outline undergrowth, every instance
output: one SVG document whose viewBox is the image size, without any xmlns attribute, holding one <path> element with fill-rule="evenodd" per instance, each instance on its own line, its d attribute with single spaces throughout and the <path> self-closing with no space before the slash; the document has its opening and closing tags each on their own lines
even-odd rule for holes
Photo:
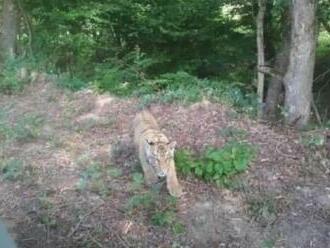
<svg viewBox="0 0 330 248">
<path fill-rule="evenodd" d="M 57 83 L 58 86 L 68 89 L 72 91 L 76 91 L 86 87 L 88 86 L 88 83 L 81 79 L 75 76 L 68 74 L 61 74 L 58 78 L 56 83 Z"/>
<path fill-rule="evenodd" d="M 34 64 L 30 61 L 19 58 L 15 59 L 10 59 L 6 60 L 4 64 L 2 66 L 0 77 L 0 93 L 11 94 L 13 94 L 18 92 L 22 90 L 24 86 L 30 79 L 28 75 L 28 71 Z"/>
<path fill-rule="evenodd" d="M 170 103 L 174 102 L 189 103 L 200 101 L 204 98 L 225 103 L 236 108 L 242 112 L 254 115 L 257 105 L 255 94 L 245 94 L 243 84 L 226 81 L 219 81 L 204 79 L 200 79 L 183 71 L 180 71 L 176 73 L 168 73 L 160 75 L 159 78 L 142 82 L 139 87 L 132 92 L 133 95 L 138 95 L 141 99 L 141 105 L 145 106 L 154 103 Z"/>
<path fill-rule="evenodd" d="M 131 197 L 128 201 L 126 205 L 126 210 L 130 216 L 137 216 L 142 214 L 152 225 L 159 227 L 165 228 L 169 228 L 173 233 L 177 235 L 182 234 L 185 230 L 184 225 L 178 220 L 177 213 L 177 207 L 176 209 L 177 202 L 176 198 L 171 196 L 165 195 L 160 194 L 157 190 L 151 190 L 141 194 L 137 194 Z"/>
<path fill-rule="evenodd" d="M 146 65 L 151 62 L 147 59 L 140 59 L 139 61 L 131 62 L 131 65 L 117 67 L 119 66 L 102 65 L 97 67 L 95 75 L 88 84 L 75 77 L 65 76 L 61 76 L 58 81 L 58 85 L 72 90 L 76 90 L 89 85 L 91 87 L 101 92 L 109 92 L 120 97 L 133 96 L 139 97 L 140 101 L 140 106 L 144 107 L 154 103 L 171 103 L 175 102 L 186 103 L 191 103 L 199 101 L 205 98 L 215 101 L 223 102 L 238 109 L 242 112 L 255 116 L 257 104 L 256 96 L 253 94 L 248 94 L 249 90 L 246 90 L 244 84 L 227 80 L 217 81 L 219 80 L 200 79 L 184 71 L 179 71 L 175 73 L 167 73 L 152 77 L 147 78 L 144 72 Z"/>
<path fill-rule="evenodd" d="M 231 178 L 234 175 L 242 172 L 247 169 L 249 164 L 254 157 L 255 151 L 248 143 L 229 142 L 222 149 L 208 148 L 202 155 L 198 156 L 187 150 L 178 150 L 175 155 L 175 161 L 177 170 L 184 175 L 193 175 L 205 181 L 217 183 L 217 186 L 230 184 Z"/>
<path fill-rule="evenodd" d="M 40 134 L 40 130 L 45 120 L 40 115 L 33 113 L 28 113 L 21 116 L 14 121 L 9 121 L 6 110 L 2 110 L 0 113 L 0 138 L 4 141 L 11 141 L 15 140 L 21 142 L 28 142 L 37 138 Z"/>
</svg>

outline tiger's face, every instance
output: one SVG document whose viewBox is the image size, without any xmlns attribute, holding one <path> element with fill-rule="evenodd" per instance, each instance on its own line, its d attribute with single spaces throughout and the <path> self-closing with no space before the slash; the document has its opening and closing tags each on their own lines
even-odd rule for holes
<svg viewBox="0 0 330 248">
<path fill-rule="evenodd" d="M 165 179 L 167 175 L 171 164 L 171 162 L 174 158 L 174 154 L 176 143 L 175 141 L 171 142 L 167 140 L 159 141 L 161 140 L 146 140 L 146 150 L 145 148 L 146 154 L 146 159 L 148 163 L 154 171 L 154 172 L 157 176 L 159 180 Z"/>
</svg>

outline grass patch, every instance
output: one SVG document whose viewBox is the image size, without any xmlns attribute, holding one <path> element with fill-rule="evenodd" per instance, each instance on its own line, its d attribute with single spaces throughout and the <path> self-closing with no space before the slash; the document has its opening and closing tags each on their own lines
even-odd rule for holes
<svg viewBox="0 0 330 248">
<path fill-rule="evenodd" d="M 116 168 L 107 166 L 107 167 L 97 163 L 92 163 L 85 169 L 81 172 L 79 181 L 76 188 L 80 191 L 89 190 L 103 197 L 107 197 L 111 194 L 112 190 L 110 182 L 121 176 L 122 174 L 121 170 Z"/>
<path fill-rule="evenodd" d="M 2 160 L 0 163 L 1 174 L 3 179 L 12 181 L 16 181 L 22 179 L 24 175 L 24 166 L 23 161 L 16 159 L 11 159 L 7 160 Z"/>
<path fill-rule="evenodd" d="M 131 197 L 128 201 L 126 205 L 126 209 L 131 213 L 133 212 L 131 211 L 138 210 L 149 209 L 155 203 L 153 197 L 154 196 L 150 193 L 145 193 L 141 195 L 136 195 Z"/>
<path fill-rule="evenodd" d="M 300 137 L 300 142 L 305 146 L 312 149 L 317 148 L 323 147 L 324 146 L 326 142 L 326 138 L 324 134 L 315 132 L 310 132 L 308 133 L 302 133 Z"/>
<path fill-rule="evenodd" d="M 40 115 L 34 114 L 26 114 L 18 118 L 15 122 L 9 120 L 8 112 L 4 111 L 0 113 L 0 137 L 4 140 L 10 141 L 14 140 L 22 142 L 28 142 L 38 137 L 40 133 L 40 130 L 45 120 Z"/>
<path fill-rule="evenodd" d="M 230 142 L 225 145 L 222 149 L 217 149 L 211 148 L 206 150 L 202 155 L 198 157 L 192 153 L 186 150 L 178 150 L 175 155 L 175 159 L 177 170 L 184 175 L 193 175 L 207 182 L 214 182 L 218 185 L 226 185 L 230 183 L 231 177 L 246 170 L 249 164 L 254 157 L 255 151 L 248 143 Z"/>
<path fill-rule="evenodd" d="M 137 190 L 142 188 L 144 183 L 144 177 L 142 173 L 136 172 L 132 174 L 132 181 L 130 185 L 130 190 L 133 191 Z"/>
<path fill-rule="evenodd" d="M 38 218 L 39 223 L 47 227 L 48 228 L 53 229 L 58 227 L 58 223 L 56 219 L 55 213 L 55 209 L 56 210 L 54 205 L 47 193 L 48 192 L 44 192 L 40 194 L 37 199 L 38 201 L 39 211 L 37 212 Z"/>
<path fill-rule="evenodd" d="M 241 140 L 246 138 L 248 134 L 249 133 L 245 130 L 237 128 L 230 126 L 225 128 L 221 130 L 220 131 L 220 135 L 225 138 L 229 138 L 233 140 Z"/>
<path fill-rule="evenodd" d="M 178 220 L 176 207 L 177 201 L 175 197 L 170 196 L 166 195 L 166 196 L 160 194 L 159 191 L 149 191 L 142 194 L 132 196 L 128 201 L 126 205 L 126 209 L 129 215 L 132 216 L 143 215 L 144 218 L 148 220 L 148 222 L 154 226 L 165 228 L 169 228 L 173 233 L 177 235 L 181 234 L 185 232 L 185 226 Z"/>
<path fill-rule="evenodd" d="M 151 217 L 151 223 L 155 226 L 166 227 L 170 227 L 172 232 L 175 234 L 181 234 L 185 232 L 185 226 L 181 223 L 177 221 L 177 217 L 175 212 L 170 210 L 166 210 L 168 211 L 158 211 L 154 213 Z"/>
<path fill-rule="evenodd" d="M 274 223 L 276 220 L 280 212 L 283 211 L 283 208 L 287 207 L 289 203 L 285 200 L 280 198 L 277 199 L 276 197 L 272 195 L 268 195 L 264 194 L 258 195 L 253 194 L 253 196 L 249 197 L 246 202 L 247 204 L 247 214 L 254 220 L 258 222 L 261 226 L 265 227 Z"/>
</svg>

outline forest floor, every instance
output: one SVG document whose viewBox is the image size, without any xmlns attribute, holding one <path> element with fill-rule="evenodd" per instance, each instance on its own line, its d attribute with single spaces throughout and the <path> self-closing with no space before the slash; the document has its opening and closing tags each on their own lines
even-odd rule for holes
<svg viewBox="0 0 330 248">
<path fill-rule="evenodd" d="M 248 142 L 257 148 L 257 155 L 246 172 L 232 179 L 232 184 L 227 188 L 205 183 L 194 178 L 178 176 L 186 194 L 175 201 L 163 190 L 158 193 L 152 192 L 141 182 L 141 172 L 132 144 L 132 121 L 135 115 L 142 107 L 138 99 L 131 98 L 123 99 L 104 94 L 99 95 L 89 90 L 72 93 L 58 88 L 41 75 L 36 82 L 29 84 L 22 93 L 11 96 L 0 95 L 0 153 L 2 173 L 0 177 L 0 217 L 5 220 L 19 247 L 228 247 L 264 248 L 279 247 L 299 248 L 306 247 L 325 248 L 330 246 L 330 174 L 329 151 L 326 146 L 312 146 L 323 133 L 319 131 L 300 133 L 290 129 L 283 129 L 256 122 L 223 105 L 206 101 L 190 105 L 168 104 L 154 104 L 149 108 L 169 138 L 177 141 L 179 148 L 190 148 L 197 152 L 208 146 L 222 147 L 232 136 Z"/>
</svg>

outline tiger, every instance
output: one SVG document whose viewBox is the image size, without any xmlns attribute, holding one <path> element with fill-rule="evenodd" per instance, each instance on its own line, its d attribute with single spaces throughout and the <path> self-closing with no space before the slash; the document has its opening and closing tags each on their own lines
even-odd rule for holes
<svg viewBox="0 0 330 248">
<path fill-rule="evenodd" d="M 156 120 L 149 111 L 145 110 L 137 114 L 133 122 L 134 128 L 134 142 L 143 171 L 146 184 L 150 186 L 165 179 L 167 189 L 170 195 L 177 197 L 182 196 L 182 188 L 178 181 L 175 168 L 174 155 L 176 145 L 175 141 L 170 142 L 164 133 L 162 133 Z"/>
</svg>

